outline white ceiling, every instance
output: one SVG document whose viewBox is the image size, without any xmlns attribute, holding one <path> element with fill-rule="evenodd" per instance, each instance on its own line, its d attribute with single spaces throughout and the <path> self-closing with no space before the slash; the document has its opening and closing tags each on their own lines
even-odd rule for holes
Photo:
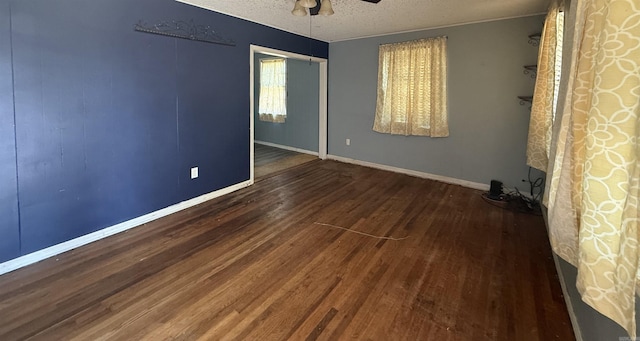
<svg viewBox="0 0 640 341">
<path fill-rule="evenodd" d="M 291 14 L 295 0 L 176 0 L 178 1 L 270 26 L 301 35 L 329 42 L 439 27 L 532 15 L 546 12 L 549 0 L 383 0 L 377 4 L 356 0 L 332 0 L 335 15 L 329 16 L 313 16 L 310 23 L 310 16 L 298 17 Z"/>
</svg>

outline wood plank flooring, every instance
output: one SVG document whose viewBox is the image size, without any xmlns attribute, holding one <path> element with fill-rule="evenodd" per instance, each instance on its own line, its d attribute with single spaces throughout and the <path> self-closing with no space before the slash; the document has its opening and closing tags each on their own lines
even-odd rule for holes
<svg viewBox="0 0 640 341">
<path fill-rule="evenodd" d="M 254 148 L 255 166 L 257 167 L 261 166 L 281 160 L 288 157 L 298 155 L 299 153 L 292 151 L 274 147 L 255 143 Z"/>
<path fill-rule="evenodd" d="M 0 277 L 0 340 L 467 340 L 570 340 L 574 338 L 554 267 L 542 217 L 507 211 L 487 204 L 481 199 L 480 192 L 462 187 L 337 162 L 316 160 L 270 176 L 243 190 L 16 271 Z M 377 238 L 345 230 L 351 229 Z"/>
<path fill-rule="evenodd" d="M 318 159 L 317 156 L 310 155 L 273 147 L 255 143 L 254 145 L 255 155 L 254 157 L 255 161 L 255 178 L 260 178 L 310 161 Z"/>
</svg>

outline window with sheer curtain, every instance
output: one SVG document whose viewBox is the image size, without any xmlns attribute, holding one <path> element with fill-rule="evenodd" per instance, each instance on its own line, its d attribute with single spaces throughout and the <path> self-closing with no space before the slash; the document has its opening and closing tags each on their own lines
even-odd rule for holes
<svg viewBox="0 0 640 341">
<path fill-rule="evenodd" d="M 378 88 L 376 111 L 373 130 L 382 133 L 439 137 L 445 137 L 449 135 L 447 111 L 447 37 L 442 37 L 433 38 L 390 44 L 380 45 L 379 52 Z"/>
<path fill-rule="evenodd" d="M 544 26 L 541 37 L 537 68 L 537 75 L 531 112 L 527 145 L 527 165 L 546 172 L 550 153 L 552 128 L 555 117 L 560 81 L 562 61 L 562 50 L 564 19 L 564 12 L 562 2 L 553 0 L 551 4 Z"/>
<path fill-rule="evenodd" d="M 259 110 L 259 120 L 262 121 L 278 123 L 284 123 L 287 115 L 286 73 L 286 59 L 280 58 L 260 59 L 260 75 Z"/>
</svg>

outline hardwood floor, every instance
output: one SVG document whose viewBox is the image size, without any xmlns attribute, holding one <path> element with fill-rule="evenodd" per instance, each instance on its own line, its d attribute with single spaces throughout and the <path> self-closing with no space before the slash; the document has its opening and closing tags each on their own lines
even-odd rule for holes
<svg viewBox="0 0 640 341">
<path fill-rule="evenodd" d="M 258 167 L 284 159 L 288 157 L 297 155 L 301 153 L 274 147 L 256 143 L 254 144 L 255 158 L 255 166 Z"/>
<path fill-rule="evenodd" d="M 292 167 L 311 161 L 318 159 L 317 156 L 310 155 L 268 146 L 256 143 L 255 146 L 255 178 L 261 178 Z"/>
<path fill-rule="evenodd" d="M 19 270 L 0 277 L 0 340 L 322 340 L 574 340 L 554 266 L 542 217 L 506 211 L 485 203 L 477 190 L 331 161 L 316 160 L 274 175 L 243 190 Z M 372 235 L 400 240 L 381 239 L 348 231 L 344 228 Z"/>
</svg>

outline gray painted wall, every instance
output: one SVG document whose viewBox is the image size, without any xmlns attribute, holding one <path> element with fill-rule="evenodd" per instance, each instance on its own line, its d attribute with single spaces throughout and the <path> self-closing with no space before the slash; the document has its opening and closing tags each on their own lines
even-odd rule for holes
<svg viewBox="0 0 640 341">
<path fill-rule="evenodd" d="M 601 314 L 582 301 L 579 293 L 576 287 L 577 273 L 577 269 L 572 265 L 555 255 L 559 260 L 560 267 L 557 270 L 562 273 L 562 278 L 564 278 L 567 291 L 565 294 L 571 302 L 573 310 L 583 341 L 601 341 L 606 340 L 619 341 L 621 338 L 628 337 L 627 332 L 615 322 Z M 636 323 L 640 326 L 640 303 L 638 299 L 636 301 Z"/>
<path fill-rule="evenodd" d="M 554 254 L 554 257 L 558 258 L 560 267 L 556 268 L 560 275 L 560 279 L 564 281 L 564 285 L 568 291 L 565 294 L 571 303 L 576 321 L 578 325 L 579 331 L 584 341 L 592 341 L 611 340 L 618 341 L 620 338 L 628 336 L 626 331 L 613 321 L 598 312 L 582 301 L 581 297 L 576 287 L 577 275 L 577 270 L 575 267 Z M 570 10 L 565 13 L 565 22 L 563 52 L 563 75 L 568 75 L 570 71 L 570 60 L 572 51 L 573 33 L 573 26 L 575 25 L 576 17 L 575 1 L 571 1 L 571 4 L 566 3 Z M 637 297 L 636 302 L 636 324 L 640 325 L 640 301 Z M 561 89 L 566 89 L 567 77 L 563 77 L 561 81 Z M 563 106 L 564 93 L 559 95 L 559 107 Z"/>
<path fill-rule="evenodd" d="M 530 17 L 475 24 L 332 43 L 329 47 L 329 89 L 328 148 L 329 154 L 485 184 L 494 178 L 503 181 L 506 186 L 530 190 L 522 181 L 527 175 L 525 156 L 530 106 L 520 106 L 517 95 L 533 95 L 534 80 L 523 74 L 523 65 L 537 63 L 537 48 L 528 44 L 528 35 L 542 30 L 543 16 Z M 405 41 L 442 35 L 448 35 L 448 91 L 450 136 L 445 138 L 395 136 L 372 131 L 376 104 L 378 53 L 379 44 Z M 344 144 L 347 138 L 351 138 L 351 146 Z"/>
<path fill-rule="evenodd" d="M 287 59 L 287 115 L 286 122 L 282 123 L 263 122 L 259 120 L 258 115 L 260 79 L 259 68 L 259 58 L 271 58 L 273 57 L 256 53 L 255 60 L 254 76 L 255 96 L 255 140 L 267 142 L 302 149 L 309 151 L 318 152 L 319 133 L 318 129 L 319 121 L 319 63 L 292 59 Z"/>
</svg>

